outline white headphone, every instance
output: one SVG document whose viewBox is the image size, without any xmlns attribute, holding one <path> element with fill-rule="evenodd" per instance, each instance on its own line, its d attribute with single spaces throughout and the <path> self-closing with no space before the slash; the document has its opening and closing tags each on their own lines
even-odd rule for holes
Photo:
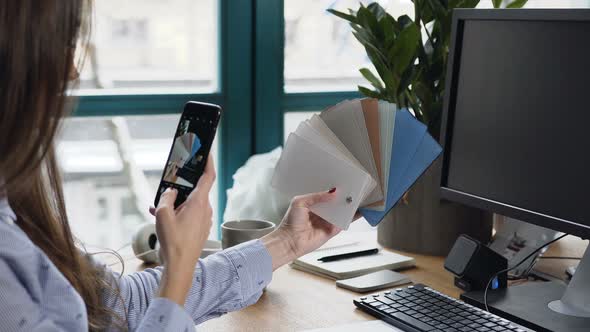
<svg viewBox="0 0 590 332">
<path fill-rule="evenodd" d="M 156 232 L 155 223 L 146 223 L 139 228 L 134 235 L 132 239 L 132 248 L 134 253 L 136 257 L 143 261 L 147 263 L 153 263 L 160 264 L 159 253 L 159 249 L 160 247 Z"/>
<path fill-rule="evenodd" d="M 152 264 L 160 264 L 161 262 L 159 255 L 159 251 L 160 247 L 156 232 L 156 228 L 154 223 L 146 223 L 137 230 L 133 236 L 131 245 L 135 256 L 146 263 Z M 221 250 L 221 242 L 214 240 L 207 240 L 201 254 L 201 258 L 204 258 Z"/>
</svg>

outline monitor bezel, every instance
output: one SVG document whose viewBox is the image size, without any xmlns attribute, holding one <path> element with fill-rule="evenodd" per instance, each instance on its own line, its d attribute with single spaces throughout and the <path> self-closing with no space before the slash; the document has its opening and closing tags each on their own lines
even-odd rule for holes
<svg viewBox="0 0 590 332">
<path fill-rule="evenodd" d="M 441 198 L 496 213 L 540 226 L 581 237 L 586 239 L 590 238 L 590 226 L 514 206 L 451 188 L 447 186 L 449 162 L 452 137 L 452 128 L 450 128 L 454 122 L 454 113 L 456 102 L 456 91 L 461 51 L 464 22 L 468 20 L 533 21 L 590 21 L 590 9 L 455 9 L 453 13 L 452 20 L 451 41 L 447 67 L 445 92 L 443 104 L 443 114 L 441 126 L 440 144 L 443 148 L 443 153 L 441 183 Z"/>
</svg>

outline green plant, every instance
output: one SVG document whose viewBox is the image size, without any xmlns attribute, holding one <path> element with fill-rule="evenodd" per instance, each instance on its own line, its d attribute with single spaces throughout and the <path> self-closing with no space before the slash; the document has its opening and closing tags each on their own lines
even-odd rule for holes
<svg viewBox="0 0 590 332">
<path fill-rule="evenodd" d="M 444 91 L 444 81 L 450 41 L 452 11 L 456 8 L 475 8 L 480 0 L 414 0 L 414 20 L 404 14 L 396 19 L 388 13 L 377 3 L 372 3 L 367 6 L 361 5 L 356 12 L 350 9 L 348 14 L 330 9 L 329 12 L 349 22 L 356 38 L 364 47 L 369 58 L 377 71 L 378 77 L 368 68 L 359 69 L 361 73 L 368 81 L 374 89 L 358 86 L 359 91 L 366 96 L 389 101 L 399 106 L 412 108 L 417 118 L 428 126 L 429 132 L 437 139 L 439 135 Z M 507 4 L 505 8 L 521 8 L 528 0 L 513 0 Z M 504 0 L 492 0 L 494 8 L 500 8 Z"/>
</svg>

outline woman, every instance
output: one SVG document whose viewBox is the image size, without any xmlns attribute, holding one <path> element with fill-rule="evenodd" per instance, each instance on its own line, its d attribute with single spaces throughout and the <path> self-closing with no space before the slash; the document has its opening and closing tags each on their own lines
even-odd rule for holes
<svg viewBox="0 0 590 332">
<path fill-rule="evenodd" d="M 157 208 L 153 209 L 164 265 L 160 267 L 125 276 L 119 276 L 91 260 L 88 255 L 75 244 L 65 213 L 62 190 L 53 147 L 55 134 L 67 108 L 65 93 L 69 80 L 78 77 L 73 60 L 80 31 L 86 31 L 89 4 L 79 0 L 21 0 L 17 1 L 0 1 L 0 85 L 0 331 L 75 331 L 92 330 L 191 331 L 195 323 L 253 304 L 271 279 L 272 271 L 299 256 L 315 249 L 340 231 L 308 211 L 311 205 L 331 199 L 333 191 L 294 198 L 279 228 L 264 238 L 246 243 L 199 261 L 199 257 L 211 225 L 211 210 L 208 195 L 215 178 L 213 163 L 210 159 L 196 188 L 185 203 L 176 210 L 172 207 L 177 192 L 169 191 L 164 193 Z"/>
</svg>

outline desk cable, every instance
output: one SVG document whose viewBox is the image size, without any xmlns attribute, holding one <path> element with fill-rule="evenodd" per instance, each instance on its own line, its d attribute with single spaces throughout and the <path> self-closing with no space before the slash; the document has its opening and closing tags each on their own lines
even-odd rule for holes
<svg viewBox="0 0 590 332">
<path fill-rule="evenodd" d="M 502 270 L 493 275 L 489 280 L 485 288 L 484 293 L 484 302 L 485 310 L 489 312 L 488 304 L 487 301 L 487 297 L 488 291 L 492 283 L 500 274 L 509 272 L 515 269 L 521 265 L 531 257 L 539 251 L 553 243 L 559 241 L 570 234 L 564 234 L 544 244 L 536 249 L 512 267 Z"/>
</svg>

